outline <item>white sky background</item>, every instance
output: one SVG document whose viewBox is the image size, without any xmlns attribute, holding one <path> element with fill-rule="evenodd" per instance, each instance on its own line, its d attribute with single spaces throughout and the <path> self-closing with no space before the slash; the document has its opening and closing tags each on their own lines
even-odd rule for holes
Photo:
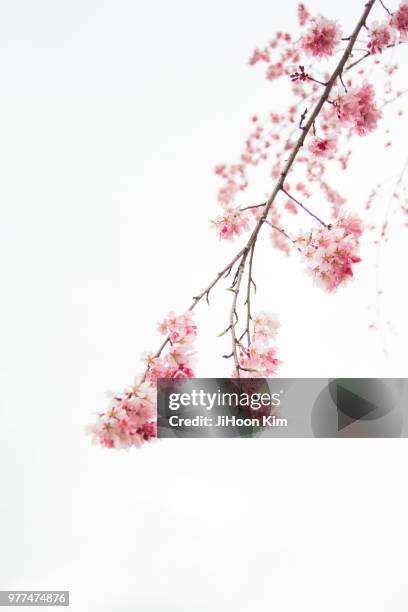
<svg viewBox="0 0 408 612">
<path fill-rule="evenodd" d="M 92 413 L 105 405 L 104 389 L 124 387 L 139 369 L 139 353 L 159 345 L 155 323 L 171 309 L 183 310 L 239 246 L 218 243 L 207 222 L 218 213 L 214 163 L 236 160 L 254 112 L 266 112 L 285 102 L 277 88 L 264 80 L 261 69 L 250 69 L 246 62 L 255 45 L 265 43 L 276 29 L 293 29 L 296 2 L 208 0 L 204 3 L 182 1 L 3 1 L 0 6 L 0 180 L 2 314 L 1 331 L 2 424 L 0 430 L 0 528 L 1 538 L 0 589 L 70 589 L 74 611 L 213 611 L 316 610 L 406 610 L 408 594 L 402 577 L 407 545 L 405 480 L 406 441 L 234 440 L 162 442 L 141 452 L 114 453 L 91 447 L 82 432 Z M 378 336 L 368 329 L 375 307 L 375 249 L 364 243 L 365 261 L 357 267 L 355 283 L 332 297 L 313 287 L 296 257 L 287 260 L 270 248 L 266 231 L 256 256 L 257 307 L 280 313 L 282 326 L 278 349 L 284 362 L 281 376 L 406 376 L 407 298 L 405 286 L 408 231 L 394 222 L 382 265 L 387 355 Z M 338 177 L 353 209 L 361 210 L 374 180 L 395 177 L 404 162 L 408 127 L 405 119 L 398 123 L 399 141 L 385 152 L 382 139 L 374 136 L 361 143 L 349 172 Z M 198 312 L 201 375 L 229 375 L 229 366 L 220 357 L 226 345 L 214 336 L 226 326 L 228 295 L 222 288 L 213 293 L 211 310 L 203 303 Z M 347 32 L 361 11 L 361 1 L 334 2 L 313 1 L 309 8 L 341 18 Z M 272 187 L 263 177 L 256 185 L 259 199 Z M 405 70 L 407 53 L 399 59 Z"/>
</svg>

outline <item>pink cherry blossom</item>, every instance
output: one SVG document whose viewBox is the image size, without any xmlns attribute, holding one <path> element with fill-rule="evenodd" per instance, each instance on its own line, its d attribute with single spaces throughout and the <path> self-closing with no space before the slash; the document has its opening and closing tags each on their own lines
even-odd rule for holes
<svg viewBox="0 0 408 612">
<path fill-rule="evenodd" d="M 394 41 L 394 34 L 392 29 L 389 23 L 385 22 L 382 23 L 374 22 L 371 27 L 369 31 L 369 35 L 370 39 L 367 46 L 371 53 L 371 54 L 380 53 L 388 46 Z"/>
<path fill-rule="evenodd" d="M 378 120 L 383 116 L 376 104 L 374 86 L 366 81 L 362 86 L 353 88 L 336 100 L 336 104 L 340 121 L 346 124 L 351 124 L 358 135 L 362 136 L 376 129 L 378 124 Z"/>
<path fill-rule="evenodd" d="M 98 415 L 97 422 L 87 427 L 87 432 L 92 435 L 94 441 L 107 448 L 125 449 L 133 446 L 140 447 L 144 442 L 153 440 L 156 436 L 153 429 L 150 425 L 156 417 L 156 405 L 155 390 L 149 382 L 137 384 L 131 390 L 120 396 L 113 396 L 106 411 Z"/>
<path fill-rule="evenodd" d="M 310 16 L 308 11 L 303 3 L 299 3 L 298 6 L 298 18 L 300 26 L 303 27 L 306 23 L 308 20 Z"/>
<path fill-rule="evenodd" d="M 301 47 L 308 55 L 316 57 L 327 57 L 333 55 L 341 39 L 342 33 L 340 27 L 336 21 L 328 19 L 322 15 L 318 15 L 317 17 L 311 19 L 311 24 L 301 41 Z"/>
<path fill-rule="evenodd" d="M 330 135 L 323 137 L 314 137 L 310 143 L 308 148 L 312 155 L 319 158 L 333 159 L 337 151 L 337 136 Z"/>
<path fill-rule="evenodd" d="M 248 230 L 250 226 L 247 213 L 246 211 L 242 211 L 237 208 L 227 208 L 225 212 L 212 221 L 212 225 L 214 226 L 220 239 L 227 240 L 231 240 L 236 237 L 241 235 L 243 232 Z"/>
<path fill-rule="evenodd" d="M 391 20 L 391 24 L 398 32 L 402 41 L 408 41 L 408 0 L 404 0 L 400 5 L 398 9 L 393 16 Z"/>
<path fill-rule="evenodd" d="M 253 318 L 253 328 L 250 346 L 248 350 L 241 346 L 239 357 L 240 377 L 245 378 L 266 378 L 276 376 L 282 362 L 277 357 L 277 351 L 275 347 L 270 346 L 271 340 L 275 339 L 280 325 L 277 315 L 273 315 L 263 312 Z M 234 369 L 233 376 L 237 376 L 237 372 Z"/>
<path fill-rule="evenodd" d="M 298 237 L 297 241 L 303 254 L 309 272 L 318 286 L 330 293 L 335 292 L 339 286 L 344 284 L 353 277 L 353 265 L 361 261 L 359 254 L 359 239 L 363 231 L 362 222 L 355 215 L 348 215 L 339 219 L 335 225 L 324 228 L 315 229 Z"/>
<path fill-rule="evenodd" d="M 249 60 L 249 64 L 252 66 L 261 61 L 268 62 L 270 61 L 270 54 L 268 48 L 261 50 L 258 48 L 256 48 L 253 53 L 253 54 Z"/>
</svg>

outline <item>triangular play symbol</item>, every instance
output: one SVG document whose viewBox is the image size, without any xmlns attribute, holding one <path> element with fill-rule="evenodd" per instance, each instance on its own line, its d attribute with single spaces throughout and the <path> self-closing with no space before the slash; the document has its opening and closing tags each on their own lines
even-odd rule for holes
<svg viewBox="0 0 408 612">
<path fill-rule="evenodd" d="M 338 432 L 354 422 L 363 418 L 378 408 L 375 405 L 341 385 L 337 385 L 337 398 L 338 420 Z"/>
</svg>

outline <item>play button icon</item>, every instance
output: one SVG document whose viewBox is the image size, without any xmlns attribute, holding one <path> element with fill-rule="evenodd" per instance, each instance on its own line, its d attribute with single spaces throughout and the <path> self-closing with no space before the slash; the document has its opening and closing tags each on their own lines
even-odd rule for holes
<svg viewBox="0 0 408 612">
<path fill-rule="evenodd" d="M 337 406 L 338 418 L 338 429 L 339 431 L 350 425 L 356 421 L 366 418 L 370 415 L 374 417 L 373 411 L 378 410 L 378 406 L 374 404 L 360 395 L 349 389 L 343 384 L 335 382 L 336 388 L 335 392 L 336 394 L 335 402 Z"/>
<path fill-rule="evenodd" d="M 312 428 L 315 436 L 320 437 L 394 437 L 401 435 L 402 425 L 402 415 L 399 404 L 400 389 L 396 380 L 390 379 L 352 379 L 330 379 L 327 387 L 319 394 L 312 411 Z"/>
</svg>

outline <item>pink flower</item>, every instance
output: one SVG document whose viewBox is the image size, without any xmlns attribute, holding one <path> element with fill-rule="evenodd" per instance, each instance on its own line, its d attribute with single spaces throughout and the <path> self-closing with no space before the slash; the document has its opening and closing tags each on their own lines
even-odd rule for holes
<svg viewBox="0 0 408 612">
<path fill-rule="evenodd" d="M 239 355 L 240 377 L 245 378 L 267 378 L 277 375 L 281 362 L 277 357 L 277 352 L 275 348 L 270 346 L 270 341 L 275 338 L 280 325 L 277 315 L 270 315 L 267 313 L 261 313 L 253 318 L 253 330 L 251 338 L 251 342 L 248 350 L 242 347 Z M 232 376 L 237 377 L 235 369 Z"/>
<path fill-rule="evenodd" d="M 297 241 L 302 251 L 309 272 L 318 286 L 330 293 L 334 293 L 340 285 L 344 284 L 353 277 L 353 265 L 361 261 L 359 254 L 359 239 L 363 230 L 362 222 L 355 216 L 349 215 L 340 218 L 334 226 L 326 228 L 317 229 L 300 236 Z"/>
<path fill-rule="evenodd" d="M 282 62 L 278 62 L 274 64 L 269 64 L 267 70 L 266 74 L 266 78 L 269 80 L 274 80 L 279 78 L 283 76 L 284 72 L 284 67 Z"/>
<path fill-rule="evenodd" d="M 338 222 L 338 226 L 343 228 L 346 232 L 346 234 L 353 234 L 357 238 L 361 237 L 363 233 L 364 228 L 361 219 L 354 214 L 350 213 L 342 217 Z"/>
<path fill-rule="evenodd" d="M 269 62 L 270 60 L 270 56 L 268 48 L 261 50 L 258 48 L 256 48 L 253 53 L 253 54 L 249 60 L 249 64 L 252 66 L 259 62 L 260 61 Z"/>
<path fill-rule="evenodd" d="M 361 136 L 376 129 L 378 124 L 378 120 L 383 116 L 376 104 L 374 87 L 366 81 L 362 86 L 353 88 L 346 94 L 338 98 L 335 103 L 338 110 L 338 114 L 341 122 L 351 124 L 356 132 Z"/>
<path fill-rule="evenodd" d="M 337 21 L 330 20 L 319 14 L 317 17 L 311 19 L 311 23 L 310 27 L 301 40 L 301 47 L 309 56 L 320 57 L 332 56 L 341 39 L 342 33 Z"/>
<path fill-rule="evenodd" d="M 408 40 L 408 0 L 404 0 L 400 5 L 398 9 L 391 19 L 391 24 L 399 33 L 401 39 L 405 41 Z"/>
<path fill-rule="evenodd" d="M 310 15 L 309 14 L 304 4 L 299 2 L 298 7 L 298 18 L 300 26 L 303 27 L 306 23 L 308 20 Z"/>
<path fill-rule="evenodd" d="M 314 137 L 310 143 L 308 148 L 312 155 L 319 158 L 333 159 L 337 151 L 337 137 L 332 135 L 330 136 L 326 136 L 322 138 Z"/>
<path fill-rule="evenodd" d="M 189 367 L 185 365 L 182 365 L 174 371 L 172 375 L 170 377 L 174 379 L 187 378 L 194 378 L 195 376 L 193 370 Z"/>
<path fill-rule="evenodd" d="M 375 21 L 372 25 L 369 31 L 370 40 L 366 48 L 370 49 L 371 54 L 382 53 L 383 49 L 390 45 L 394 39 L 393 32 L 389 24 L 385 22 L 381 24 Z"/>
<path fill-rule="evenodd" d="M 241 235 L 243 231 L 248 230 L 250 226 L 246 211 L 242 211 L 238 208 L 230 208 L 232 207 L 226 209 L 224 213 L 211 222 L 216 230 L 220 239 L 227 240 L 231 240 L 237 236 Z"/>
<path fill-rule="evenodd" d="M 170 334 L 170 339 L 173 343 L 182 340 L 185 336 L 192 335 L 196 335 L 197 331 L 197 327 L 194 322 L 193 314 L 190 310 L 185 313 L 177 317 L 174 312 L 169 312 L 167 319 L 164 319 L 159 325 L 159 330 L 163 335 Z"/>
</svg>

